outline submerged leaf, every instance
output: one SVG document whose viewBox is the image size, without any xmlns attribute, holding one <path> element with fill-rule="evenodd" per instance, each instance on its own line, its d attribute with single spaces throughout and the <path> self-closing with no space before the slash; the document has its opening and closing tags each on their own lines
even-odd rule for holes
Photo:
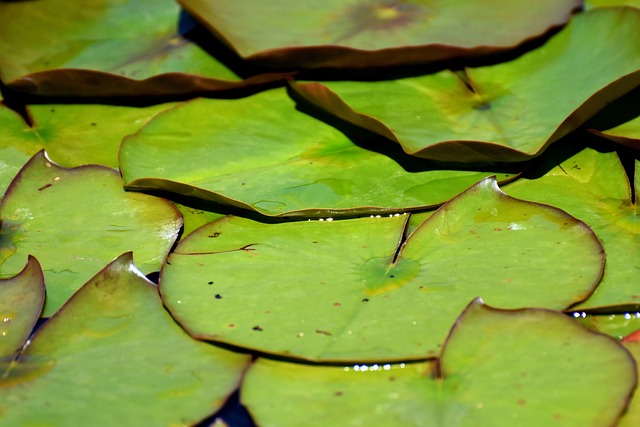
<svg viewBox="0 0 640 427">
<path fill-rule="evenodd" d="M 84 425 L 107 426 L 147 426 L 190 425 L 216 411 L 236 387 L 249 360 L 248 356 L 234 353 L 191 339 L 171 318 L 163 308 L 155 287 L 138 272 L 132 262 L 132 254 L 124 254 L 103 269 L 80 289 L 34 336 L 31 343 L 0 378 L 0 426 L 80 426 Z"/>
<path fill-rule="evenodd" d="M 479 180 L 492 174 L 488 172 L 436 169 L 421 162 L 405 165 L 399 160 L 358 145 L 336 129 L 295 109 L 295 105 L 283 89 L 274 89 L 238 100 L 200 99 L 182 104 L 157 116 L 137 133 L 125 139 L 121 147 L 120 158 L 125 187 L 131 190 L 163 190 L 211 202 L 221 203 L 271 216 L 311 217 L 400 212 L 439 205 Z M 499 173 L 498 179 L 505 180 L 512 175 Z"/>
<path fill-rule="evenodd" d="M 39 152 L 27 163 L 13 181 L 0 205 L 0 278 L 16 274 L 24 265 L 28 253 L 36 256 L 43 267 L 47 289 L 47 298 L 43 315 L 47 317 L 54 313 L 68 297 L 105 264 L 124 251 L 133 250 L 138 264 L 145 274 L 159 269 L 176 238 L 182 223 L 180 215 L 168 201 L 141 194 L 127 193 L 122 190 L 120 175 L 114 170 L 98 166 L 84 166 L 72 169 L 65 169 L 48 160 L 43 152 Z"/>
<path fill-rule="evenodd" d="M 6 279 L 0 279 L 0 378 L 4 371 L 2 363 L 11 361 L 26 341 L 40 315 L 45 299 L 45 290 L 43 274 L 38 262 L 34 257 L 29 257 L 27 264 L 23 270 L 14 277 Z"/>
<path fill-rule="evenodd" d="M 457 57 L 491 53 L 515 47 L 524 41 L 541 35 L 552 27 L 562 25 L 569 19 L 571 11 L 580 5 L 580 0 L 541 0 L 534 2 L 506 0 L 401 0 L 359 0 L 355 1 L 327 0 L 316 2 L 277 0 L 257 3 L 250 0 L 178 0 L 186 9 L 239 54 L 247 60 L 278 67 L 348 67 L 355 68 L 432 62 Z"/>
<path fill-rule="evenodd" d="M 576 16 L 569 25 L 540 48 L 531 51 L 514 60 L 495 65 L 467 69 L 463 72 L 444 71 L 434 74 L 388 81 L 362 82 L 299 83 L 292 86 L 300 95 L 321 108 L 356 125 L 370 130 L 398 143 L 411 155 L 441 161 L 466 162 L 518 162 L 537 156 L 551 144 L 576 129 L 609 103 L 640 85 L 640 10 L 629 8 L 599 9 Z M 580 78 L 575 78 L 575 71 L 580 70 Z"/>
<path fill-rule="evenodd" d="M 590 298 L 573 308 L 580 310 L 640 309 L 640 291 L 637 286 L 640 281 L 640 220 L 637 203 L 632 203 L 631 186 L 621 163 L 615 153 L 600 153 L 591 149 L 585 149 L 549 171 L 543 177 L 523 178 L 504 188 L 510 195 L 538 202 L 551 204 L 564 210 L 588 224 L 602 242 L 607 255 L 604 275 L 600 284 Z M 640 162 L 636 162 L 636 170 L 640 166 Z M 536 176 L 535 170 L 531 175 Z"/>
<path fill-rule="evenodd" d="M 358 364 L 346 367 L 326 367 L 285 363 L 260 358 L 248 371 L 242 390 L 242 400 L 258 424 L 285 426 L 325 426 L 336 425 L 457 427 L 462 426 L 613 426 L 626 407 L 635 387 L 636 372 L 632 357 L 610 337 L 588 331 L 560 313 L 538 309 L 504 311 L 491 308 L 476 301 L 469 306 L 457 321 L 446 342 L 439 362 L 416 364 Z"/>
<path fill-rule="evenodd" d="M 468 301 L 479 295 L 496 306 L 509 308 L 535 306 L 563 309 L 588 297 L 600 279 L 604 258 L 601 245 L 584 224 L 554 208 L 513 199 L 500 192 L 494 180 L 485 179 L 441 207 L 403 242 L 406 216 L 264 224 L 236 217 L 227 217 L 200 228 L 180 242 L 161 271 L 160 286 L 164 303 L 174 316 L 193 336 L 276 354 L 314 360 L 366 361 L 403 360 L 436 356 L 449 328 Z"/>
</svg>

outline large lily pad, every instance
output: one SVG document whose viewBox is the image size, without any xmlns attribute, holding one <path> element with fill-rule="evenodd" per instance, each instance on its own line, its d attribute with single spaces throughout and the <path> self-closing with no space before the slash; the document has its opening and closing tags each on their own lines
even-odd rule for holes
<svg viewBox="0 0 640 427">
<path fill-rule="evenodd" d="M 48 317 L 56 311 L 68 297 L 103 266 L 124 251 L 133 250 L 138 265 L 145 274 L 158 270 L 177 236 L 183 221 L 175 208 L 165 200 L 142 194 L 123 192 L 119 174 L 115 170 L 98 166 L 85 166 L 72 169 L 65 169 L 48 160 L 43 152 L 39 152 L 24 167 L 13 181 L 0 205 L 0 278 L 16 274 L 24 266 L 28 253 L 36 256 L 43 267 L 47 288 L 47 297 L 43 315 Z"/>
<path fill-rule="evenodd" d="M 474 302 L 460 317 L 447 340 L 440 362 L 395 365 L 385 364 L 326 367 L 298 365 L 260 359 L 249 370 L 242 391 L 242 399 L 259 425 L 298 426 L 348 425 L 353 426 L 422 426 L 445 427 L 472 426 L 613 426 L 627 405 L 635 386 L 636 370 L 631 356 L 611 338 L 588 331 L 559 313 L 538 309 L 502 311 Z"/>
<path fill-rule="evenodd" d="M 208 0 L 178 0 L 185 8 L 245 59 L 273 66 L 286 67 L 360 67 L 430 62 L 462 56 L 485 54 L 514 47 L 526 40 L 543 34 L 550 28 L 564 24 L 570 18 L 570 12 L 582 3 L 577 0 L 549 0 L 530 2 L 501 0 L 481 1 L 455 0 L 451 1 L 423 0 L 390 1 L 386 0 L 327 0 L 320 2 L 312 2 L 279 0 L 267 2 Z"/>
<path fill-rule="evenodd" d="M 479 180 L 493 173 L 487 172 L 436 169 L 420 163 L 407 168 L 388 156 L 357 145 L 336 129 L 297 110 L 284 89 L 279 88 L 237 100 L 199 99 L 182 104 L 157 116 L 138 132 L 122 141 L 120 157 L 125 187 L 131 190 L 164 190 L 212 202 L 221 203 L 271 216 L 305 216 L 310 217 L 399 212 L 439 205 Z M 500 181 L 509 178 L 510 174 L 498 174 Z"/>
<path fill-rule="evenodd" d="M 248 356 L 230 352 L 191 339 L 163 309 L 155 287 L 135 268 L 130 253 L 119 257 L 84 285 L 36 334 L 16 361 L 0 370 L 0 426 L 79 426 L 84 425 L 107 426 L 147 426 L 190 425 L 216 411 L 236 387 L 249 360 Z"/>
<path fill-rule="evenodd" d="M 600 284 L 592 296 L 584 302 L 576 306 L 575 310 L 636 310 L 640 309 L 640 229 L 637 203 L 632 203 L 631 185 L 619 160 L 615 153 L 600 153 L 592 149 L 585 149 L 554 168 L 541 177 L 535 177 L 536 171 L 531 172 L 535 179 L 521 179 L 506 188 L 508 194 L 521 198 L 554 205 L 587 223 L 600 239 L 607 255 L 604 275 Z M 640 188 L 640 182 L 635 182 L 636 189 Z M 636 162 L 637 170 L 640 162 Z"/>
<path fill-rule="evenodd" d="M 485 179 L 440 208 L 403 242 L 406 216 L 328 221 L 313 221 L 267 225 L 235 217 L 221 219 L 199 229 L 180 242 L 161 271 L 160 284 L 163 300 L 176 319 L 195 337 L 224 342 L 265 352 L 316 360 L 404 360 L 436 355 L 452 323 L 470 300 L 478 295 L 501 307 L 537 306 L 563 309 L 587 297 L 601 278 L 604 256 L 600 244 L 585 225 L 557 209 L 512 199 L 499 190 L 494 180 Z"/>
<path fill-rule="evenodd" d="M 35 258 L 29 257 L 27 264 L 21 272 L 12 278 L 0 279 L 0 366 L 5 362 L 10 362 L 23 345 L 29 336 L 40 315 L 45 299 L 44 279 L 40 265 Z"/>
<path fill-rule="evenodd" d="M 76 96 L 82 97 L 171 95 L 223 91 L 274 80 L 277 76 L 261 76 L 243 81 L 224 65 L 198 46 L 177 33 L 179 6 L 171 0 L 77 0 L 71 8 L 66 0 L 39 0 L 24 2 L 0 2 L 0 79 L 10 88 L 41 95 Z"/>
<path fill-rule="evenodd" d="M 541 47 L 508 62 L 476 68 L 468 68 L 463 72 L 443 71 L 435 74 L 380 82 L 342 82 L 297 84 L 292 87 L 303 97 L 320 107 L 354 124 L 366 128 L 400 144 L 406 152 L 415 156 L 442 161 L 473 162 L 510 162 L 527 160 L 540 154 L 548 146 L 577 128 L 609 103 L 640 85 L 640 10 L 631 8 L 596 9 L 577 15 L 568 26 Z M 576 70 L 580 70 L 580 78 L 575 78 Z"/>
</svg>

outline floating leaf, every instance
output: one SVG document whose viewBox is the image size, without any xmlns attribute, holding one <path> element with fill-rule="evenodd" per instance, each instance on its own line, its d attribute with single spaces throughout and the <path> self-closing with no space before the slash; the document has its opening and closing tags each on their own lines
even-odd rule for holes
<svg viewBox="0 0 640 427">
<path fill-rule="evenodd" d="M 640 0 L 585 0 L 584 5 L 585 9 L 589 10 L 587 9 L 602 7 L 625 6 L 640 8 Z"/>
<path fill-rule="evenodd" d="M 599 9 L 576 16 L 567 27 L 541 47 L 508 62 L 477 68 L 468 68 L 463 72 L 444 71 L 434 74 L 388 81 L 311 83 L 293 85 L 294 90 L 309 101 L 343 119 L 377 133 L 400 144 L 408 154 L 440 161 L 469 162 L 513 162 L 527 160 L 540 154 L 548 146 L 577 128 L 609 103 L 640 85 L 640 9 L 617 9 Z M 580 70 L 581 78 L 575 78 L 575 70 Z"/>
<path fill-rule="evenodd" d="M 44 280 L 39 263 L 35 258 L 29 256 L 27 264 L 23 270 L 14 277 L 6 279 L 0 279 L 0 367 L 3 362 L 10 362 L 23 345 L 29 336 L 40 315 L 45 299 L 45 291 Z M 5 370 L 0 368 L 0 372 Z"/>
<path fill-rule="evenodd" d="M 0 79 L 11 89 L 42 95 L 92 97 L 125 96 L 150 96 L 188 94 L 226 91 L 276 80 L 281 77 L 271 75 L 259 76 L 243 81 L 224 65 L 198 46 L 177 33 L 179 6 L 173 2 L 165 0 L 87 0 L 75 3 L 73 8 L 64 0 L 41 0 L 25 2 L 0 2 Z"/>
<path fill-rule="evenodd" d="M 421 169 L 410 171 L 389 156 L 358 146 L 338 130 L 295 109 L 295 105 L 282 88 L 235 100 L 199 99 L 182 104 L 157 116 L 136 134 L 126 138 L 121 147 L 120 160 L 126 188 L 132 190 L 163 190 L 254 211 L 270 216 L 330 216 L 398 212 L 440 204 L 491 173 L 485 172 L 432 169 L 420 162 L 407 166 Z M 508 179 L 510 174 L 498 174 L 500 180 Z"/>
<path fill-rule="evenodd" d="M 203 210 L 173 202 L 175 206 L 182 215 L 184 224 L 183 227 L 183 237 L 200 227 L 223 217 L 225 215 L 214 212 Z"/>
<path fill-rule="evenodd" d="M 122 190 L 120 176 L 115 170 L 98 166 L 87 166 L 70 169 L 63 168 L 49 161 L 41 151 L 29 161 L 16 177 L 7 191 L 0 207 L 1 230 L 0 273 L 2 277 L 13 275 L 23 267 L 28 253 L 36 256 L 43 267 L 47 289 L 47 298 L 43 315 L 47 317 L 54 313 L 68 297 L 103 266 L 124 251 L 133 250 L 138 264 L 145 274 L 158 270 L 176 238 L 182 223 L 179 213 L 167 201 L 143 194 L 127 193 Z"/>
<path fill-rule="evenodd" d="M 618 427 L 634 427 L 640 424 L 640 400 L 637 393 L 636 393 L 627 411 L 618 425 Z M 637 340 L 624 341 L 624 345 L 634 357 L 636 364 L 640 362 L 640 342 Z"/>
<path fill-rule="evenodd" d="M 37 333 L 15 363 L 11 364 L 0 378 L 0 426 L 70 426 L 93 425 L 144 426 L 190 425 L 216 411 L 236 387 L 249 360 L 248 356 L 230 352 L 190 339 L 163 309 L 155 287 L 138 272 L 129 253 L 121 256 L 101 271 L 79 290 Z"/>
<path fill-rule="evenodd" d="M 237 0 L 233 2 L 218 0 L 179 0 L 180 4 L 245 59 L 268 65 L 282 67 L 361 67 L 422 63 L 464 56 L 486 54 L 515 47 L 528 39 L 539 36 L 551 28 L 562 25 L 569 19 L 571 11 L 582 3 L 576 0 L 548 0 L 526 3 L 501 0 L 471 1 L 405 0 L 401 1 L 379 0 L 304 2 L 283 0 L 257 3 L 250 0 Z"/>
<path fill-rule="evenodd" d="M 29 159 L 34 154 L 42 148 L 41 143 L 35 135 L 29 131 L 29 127 L 18 113 L 8 108 L 0 102 L 0 195 L 4 193 L 7 187 L 13 178 L 20 169 Z"/>
<path fill-rule="evenodd" d="M 314 426 L 345 425 L 345 415 L 351 425 L 384 426 L 539 426 L 613 426 L 627 405 L 635 386 L 635 365 L 630 355 L 610 337 L 588 331 L 560 313 L 538 309 L 510 311 L 497 310 L 476 301 L 467 308 L 456 323 L 448 338 L 439 362 L 394 365 L 384 364 L 326 367 L 292 364 L 260 359 L 249 369 L 242 390 L 242 400 L 259 425 Z"/>
<path fill-rule="evenodd" d="M 598 310 L 602 311 L 626 309 L 637 310 L 640 306 L 640 291 L 637 286 L 640 281 L 640 221 L 637 204 L 632 203 L 630 184 L 623 167 L 615 153 L 600 153 L 591 149 L 585 149 L 552 169 L 542 177 L 521 179 L 506 188 L 508 194 L 521 198 L 554 205 L 585 222 L 591 227 L 602 243 L 607 254 L 605 272 L 600 285 L 589 299 L 575 307 L 576 310 Z M 534 170 L 532 176 L 538 175 Z M 636 182 L 636 188 L 640 187 Z"/>
<path fill-rule="evenodd" d="M 494 180 L 485 179 L 440 208 L 403 242 L 406 216 L 263 224 L 236 217 L 227 217 L 200 228 L 180 242 L 161 271 L 160 286 L 164 303 L 180 323 L 195 337 L 228 343 L 265 352 L 315 360 L 404 360 L 436 355 L 450 326 L 469 301 L 478 295 L 500 307 L 536 306 L 563 309 L 587 297 L 600 279 L 604 257 L 600 244 L 585 225 L 557 209 L 510 198 L 499 190 Z"/>
<path fill-rule="evenodd" d="M 577 321 L 588 328 L 611 336 L 617 339 L 622 339 L 629 334 L 640 329 L 640 312 L 636 312 L 612 314 L 588 314 L 584 312 L 575 312 L 573 315 Z"/>
<path fill-rule="evenodd" d="M 640 116 L 613 128 L 604 131 L 600 131 L 592 129 L 590 131 L 595 134 L 631 148 L 640 149 Z"/>
</svg>

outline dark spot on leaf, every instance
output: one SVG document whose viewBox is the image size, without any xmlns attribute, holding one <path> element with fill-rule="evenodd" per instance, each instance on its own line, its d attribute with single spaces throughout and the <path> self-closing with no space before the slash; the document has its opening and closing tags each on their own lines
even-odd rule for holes
<svg viewBox="0 0 640 427">
<path fill-rule="evenodd" d="M 217 299 L 222 299 L 222 296 L 220 294 L 216 294 L 215 297 Z"/>
<path fill-rule="evenodd" d="M 263 331 L 263 329 L 258 325 L 257 325 L 253 327 L 252 330 L 257 331 Z"/>
<path fill-rule="evenodd" d="M 632 295 L 631 298 L 633 299 L 637 299 L 638 297 L 638 295 Z"/>
<path fill-rule="evenodd" d="M 341 395 L 342 397 L 344 393 L 341 391 L 336 391 L 334 394 L 334 395 L 340 397 Z"/>
<path fill-rule="evenodd" d="M 230 328 L 234 328 L 235 326 L 235 324 L 229 324 L 228 327 Z"/>
<path fill-rule="evenodd" d="M 483 103 L 479 103 L 473 106 L 474 109 L 480 111 L 486 111 L 491 109 L 491 104 L 487 102 L 481 102 Z"/>
<path fill-rule="evenodd" d="M 50 109 L 50 112 L 53 112 L 51 113 L 55 112 L 55 109 Z"/>
<path fill-rule="evenodd" d="M 316 333 L 328 336 L 332 336 L 332 334 L 330 332 L 318 329 L 315 330 Z"/>
<path fill-rule="evenodd" d="M 498 231 L 502 231 L 502 228 L 496 228 L 493 230 Z"/>
<path fill-rule="evenodd" d="M 365 298 L 361 301 L 365 303 L 369 302 L 369 299 L 368 298 Z"/>
<path fill-rule="evenodd" d="M 395 381 L 396 378 L 392 376 L 390 377 L 389 378 L 390 383 L 391 382 Z"/>
<path fill-rule="evenodd" d="M 52 184 L 48 183 L 50 184 L 47 184 L 39 188 L 38 187 L 38 191 L 42 191 L 52 186 Z"/>
<path fill-rule="evenodd" d="M 333 304 L 335 305 L 333 306 L 339 307 L 342 305 L 338 302 L 337 302 Z"/>
<path fill-rule="evenodd" d="M 212 235 L 208 235 L 209 238 L 215 238 L 220 237 L 218 236 L 222 233 L 218 232 L 213 233 Z"/>
<path fill-rule="evenodd" d="M 209 281 L 208 283 L 209 285 L 213 285 L 215 283 L 213 281 Z"/>
<path fill-rule="evenodd" d="M 318 242 L 317 241 L 313 241 L 312 243 L 317 244 Z"/>
<path fill-rule="evenodd" d="M 91 126 L 95 126 L 98 124 L 96 123 L 91 123 Z"/>
<path fill-rule="evenodd" d="M 520 405 L 521 405 L 521 406 L 526 404 L 526 400 L 522 399 L 520 399 L 516 402 Z"/>
</svg>

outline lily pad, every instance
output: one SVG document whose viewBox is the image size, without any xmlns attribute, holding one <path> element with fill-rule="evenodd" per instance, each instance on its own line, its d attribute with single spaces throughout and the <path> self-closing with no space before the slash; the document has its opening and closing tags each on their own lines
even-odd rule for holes
<svg viewBox="0 0 640 427">
<path fill-rule="evenodd" d="M 327 0 L 320 2 L 280 0 L 256 3 L 249 0 L 224 1 L 220 0 L 179 0 L 180 4 L 239 54 L 247 60 L 278 67 L 343 67 L 356 68 L 430 62 L 457 57 L 485 54 L 512 48 L 529 39 L 542 35 L 551 28 L 563 25 L 570 17 L 570 12 L 582 4 L 577 0 L 547 0 L 527 3 L 504 0 L 477 1 L 407 0 L 400 1 L 380 0 Z"/>
<path fill-rule="evenodd" d="M 638 117 L 608 130 L 600 131 L 594 129 L 590 129 L 590 132 L 620 144 L 636 149 L 640 149 L 640 117 Z"/>
<path fill-rule="evenodd" d="M 584 312 L 574 312 L 573 315 L 576 320 L 587 328 L 609 335 L 617 339 L 621 340 L 626 336 L 640 329 L 640 312 L 633 312 L 610 314 L 588 314 Z"/>
<path fill-rule="evenodd" d="M 87 282 L 36 334 L 16 362 L 1 370 L 0 383 L 0 426 L 52 426 L 89 425 L 148 426 L 191 425 L 216 411 L 236 387 L 249 360 L 249 356 L 235 353 L 193 340 L 173 321 L 163 308 L 156 289 L 133 265 L 132 256 L 128 253 L 119 257 Z"/>
<path fill-rule="evenodd" d="M 243 80 L 204 50 L 177 33 L 179 6 L 173 2 L 165 0 L 86 0 L 74 3 L 73 8 L 64 0 L 40 0 L 25 2 L 0 2 L 0 79 L 8 88 L 40 95 L 93 97 L 178 95 L 226 91 L 277 80 L 279 76 L 265 75 Z"/>
<path fill-rule="evenodd" d="M 636 382 L 636 369 L 630 354 L 610 337 L 588 331 L 560 313 L 539 309 L 508 311 L 494 309 L 476 301 L 469 306 L 457 321 L 448 338 L 439 361 L 419 364 L 383 364 L 330 367 L 290 364 L 260 358 L 248 371 L 242 390 L 242 400 L 259 425 L 296 426 L 360 425 L 375 426 L 520 426 L 614 426 L 630 400 Z"/>
<path fill-rule="evenodd" d="M 159 269 L 176 238 L 182 223 L 180 215 L 169 202 L 151 196 L 123 191 L 120 176 L 115 170 L 98 166 L 86 166 L 69 169 L 62 168 L 46 158 L 44 152 L 38 152 L 24 167 L 12 182 L 0 206 L 0 244 L 0 278 L 16 274 L 24 266 L 28 253 L 36 256 L 42 265 L 47 288 L 47 296 L 43 316 L 47 317 L 53 314 L 71 294 L 108 262 L 124 251 L 133 250 L 140 269 L 146 274 Z"/>
<path fill-rule="evenodd" d="M 210 202 L 220 203 L 270 216 L 325 217 L 365 214 L 395 213 L 439 205 L 479 180 L 493 174 L 488 172 L 437 169 L 420 162 L 413 170 L 384 154 L 359 146 L 336 129 L 297 110 L 283 87 L 244 98 L 232 100 L 202 99 L 186 102 L 158 115 L 138 132 L 124 140 L 121 146 L 120 159 L 125 187 L 130 190 L 147 191 L 163 190 Z M 497 174 L 499 180 L 506 180 L 514 175 Z"/>
<path fill-rule="evenodd" d="M 602 311 L 640 310 L 640 291 L 637 286 L 640 281 L 640 220 L 637 203 L 632 202 L 631 185 L 619 160 L 615 153 L 600 153 L 592 149 L 587 148 L 552 169 L 543 176 L 537 177 L 536 171 L 531 172 L 533 179 L 525 177 L 506 187 L 506 191 L 513 196 L 538 202 L 551 204 L 582 220 L 590 226 L 603 244 L 607 255 L 604 275 L 600 284 L 592 296 L 574 308 L 577 310 Z M 640 181 L 635 184 L 636 189 L 640 189 Z M 640 162 L 636 162 L 636 171 L 640 166 Z"/>
<path fill-rule="evenodd" d="M 404 241 L 407 216 L 376 217 L 347 220 L 293 222 L 267 225 L 237 217 L 227 217 L 200 228 L 179 243 L 160 273 L 160 288 L 164 303 L 174 316 L 194 337 L 227 343 L 264 352 L 312 360 L 353 361 L 405 360 L 436 356 L 450 326 L 471 299 L 480 296 L 496 306 L 511 308 L 533 306 L 563 309 L 585 299 L 597 284 L 602 273 L 604 255 L 597 239 L 584 224 L 554 208 L 513 199 L 500 192 L 494 179 L 485 179 L 441 207 Z"/>
<path fill-rule="evenodd" d="M 585 0 L 584 4 L 584 8 L 588 10 L 588 9 L 602 7 L 607 7 L 628 6 L 633 7 L 640 8 L 640 0 Z"/>
<path fill-rule="evenodd" d="M 43 274 L 38 262 L 34 257 L 29 257 L 27 264 L 21 272 L 12 278 L 0 279 L 0 366 L 5 362 L 10 362 L 21 348 L 29 336 L 40 315 L 45 299 L 45 290 Z"/>
<path fill-rule="evenodd" d="M 551 144 L 576 129 L 609 103 L 640 85 L 640 10 L 629 8 L 605 8 L 579 14 L 560 32 L 542 46 L 508 62 L 456 72 L 446 70 L 435 74 L 378 82 L 353 82 L 299 83 L 292 86 L 301 96 L 323 109 L 349 122 L 379 134 L 401 145 L 404 151 L 412 155 L 433 160 L 476 163 L 524 161 L 540 154 Z M 575 78 L 575 71 L 580 70 L 580 78 Z"/>
</svg>

